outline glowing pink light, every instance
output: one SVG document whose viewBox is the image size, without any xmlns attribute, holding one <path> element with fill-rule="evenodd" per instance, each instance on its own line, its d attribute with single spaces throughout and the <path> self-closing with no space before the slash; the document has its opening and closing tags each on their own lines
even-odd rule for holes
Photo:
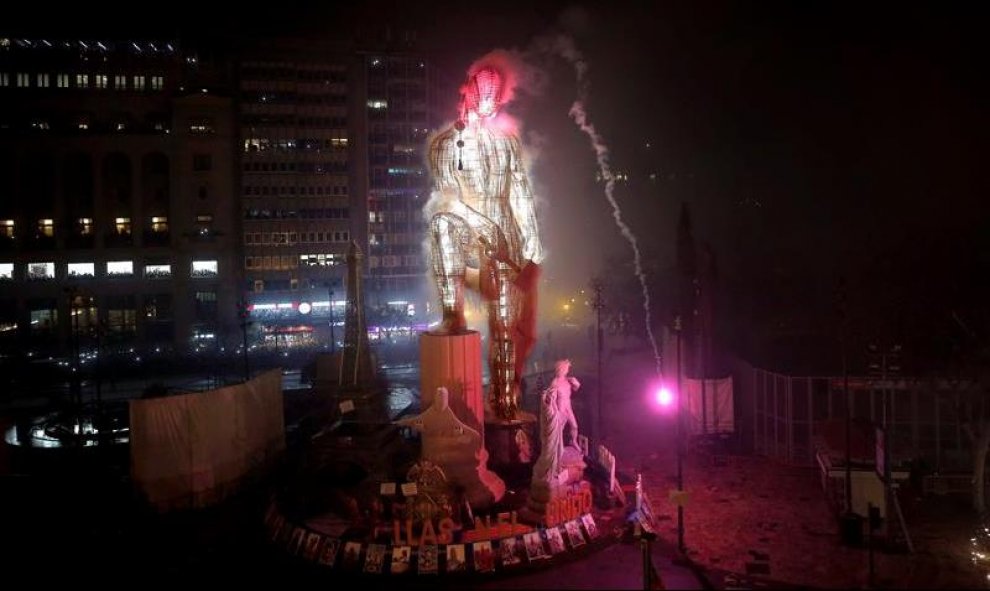
<svg viewBox="0 0 990 591">
<path fill-rule="evenodd" d="M 673 402 L 673 395 L 671 391 L 665 386 L 661 386 L 656 393 L 656 400 L 658 404 L 662 407 L 669 407 Z"/>
</svg>

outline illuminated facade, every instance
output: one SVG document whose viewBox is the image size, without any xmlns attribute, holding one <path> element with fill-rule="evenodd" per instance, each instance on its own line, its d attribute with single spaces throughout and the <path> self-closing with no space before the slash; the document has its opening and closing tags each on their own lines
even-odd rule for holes
<svg viewBox="0 0 990 591">
<path fill-rule="evenodd" d="M 326 346 L 330 341 L 331 291 L 336 341 L 343 339 L 345 254 L 351 240 L 364 252 L 365 297 L 370 335 L 413 334 L 413 327 L 427 322 L 427 279 L 423 253 L 424 225 L 420 212 L 430 183 L 424 165 L 425 140 L 431 129 L 431 70 L 424 58 L 393 50 L 361 51 L 340 44 L 283 40 L 244 50 L 239 64 L 241 184 L 243 207 L 244 290 L 257 330 L 256 338 L 272 347 L 297 344 Z"/>
<path fill-rule="evenodd" d="M 472 73 L 461 90 L 462 100 L 459 120 L 430 141 L 429 158 L 434 184 L 431 206 L 432 262 L 443 315 L 440 331 L 455 334 L 467 328 L 464 312 L 464 290 L 471 288 L 481 293 L 487 304 L 489 337 L 490 402 L 493 410 L 503 419 L 513 419 L 519 402 L 519 382 L 522 368 L 534 341 L 536 284 L 543 253 L 538 230 L 534 200 L 524 165 L 521 145 L 510 121 L 498 117 L 503 91 L 503 74 L 493 67 L 485 66 Z"/>
<path fill-rule="evenodd" d="M 225 79 L 195 53 L 173 43 L 0 39 L 0 242 L 0 338 L 5 346 L 35 351 L 66 350 L 75 333 L 89 340 L 98 321 L 106 327 L 105 345 L 219 346 L 222 333 L 236 338 L 235 298 L 240 270 L 235 257 L 235 214 L 232 102 L 225 94 Z"/>
</svg>

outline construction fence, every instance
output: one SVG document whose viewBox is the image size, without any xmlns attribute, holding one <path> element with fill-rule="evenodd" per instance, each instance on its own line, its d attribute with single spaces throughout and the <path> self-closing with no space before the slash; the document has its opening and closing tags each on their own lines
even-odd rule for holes
<svg viewBox="0 0 990 591">
<path fill-rule="evenodd" d="M 970 471 L 969 443 L 964 432 L 962 409 L 967 401 L 976 400 L 986 405 L 985 396 L 972 396 L 977 386 L 972 382 L 908 378 L 884 381 L 866 377 L 848 377 L 852 419 L 866 419 L 880 426 L 883 418 L 883 391 L 889 394 L 886 443 L 892 467 L 903 466 L 909 461 L 920 462 L 933 473 Z M 846 399 L 842 376 L 790 376 L 739 363 L 734 371 L 736 396 L 737 430 L 743 447 L 755 453 L 796 465 L 815 465 L 816 443 L 823 435 L 825 421 L 845 419 Z"/>
</svg>

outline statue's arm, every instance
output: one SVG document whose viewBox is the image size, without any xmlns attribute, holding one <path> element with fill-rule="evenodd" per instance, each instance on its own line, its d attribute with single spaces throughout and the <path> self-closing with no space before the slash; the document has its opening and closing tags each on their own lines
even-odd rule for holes
<svg viewBox="0 0 990 591">
<path fill-rule="evenodd" d="M 456 167 L 457 153 L 455 135 L 451 127 L 434 137 L 429 143 L 429 160 L 430 172 L 433 179 L 433 199 L 436 211 L 450 211 L 449 204 L 460 201 L 460 188 L 456 173 Z"/>
<path fill-rule="evenodd" d="M 539 235 L 535 198 L 531 190 L 528 177 L 522 157 L 521 143 L 514 137 L 509 140 L 511 177 L 510 192 L 510 206 L 523 238 L 523 257 L 535 263 L 540 263 L 543 258 L 543 250 Z"/>
</svg>

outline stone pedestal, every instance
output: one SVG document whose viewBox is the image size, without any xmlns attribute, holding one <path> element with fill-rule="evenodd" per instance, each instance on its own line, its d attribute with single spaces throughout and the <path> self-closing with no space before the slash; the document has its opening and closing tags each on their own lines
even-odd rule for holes
<svg viewBox="0 0 990 591">
<path fill-rule="evenodd" d="M 526 507 L 519 514 L 523 522 L 536 524 L 541 522 L 546 514 L 548 504 L 552 501 L 566 496 L 578 490 L 584 480 L 584 473 L 586 464 L 580 451 L 573 447 L 569 446 L 564 449 L 560 462 L 560 471 L 555 481 L 547 482 L 532 481 Z"/>
<path fill-rule="evenodd" d="M 518 411 L 516 420 L 508 421 L 490 417 L 485 423 L 485 442 L 490 455 L 490 464 L 493 470 L 513 486 L 519 486 L 529 481 L 533 467 L 540 454 L 539 426 L 536 417 L 524 411 Z"/>
<path fill-rule="evenodd" d="M 444 387 L 448 390 L 450 407 L 459 420 L 484 436 L 484 390 L 482 386 L 482 365 L 483 359 L 480 334 L 476 331 L 466 331 L 458 334 L 440 334 L 428 332 L 420 334 L 421 409 L 426 409 L 432 404 L 437 388 Z"/>
</svg>

